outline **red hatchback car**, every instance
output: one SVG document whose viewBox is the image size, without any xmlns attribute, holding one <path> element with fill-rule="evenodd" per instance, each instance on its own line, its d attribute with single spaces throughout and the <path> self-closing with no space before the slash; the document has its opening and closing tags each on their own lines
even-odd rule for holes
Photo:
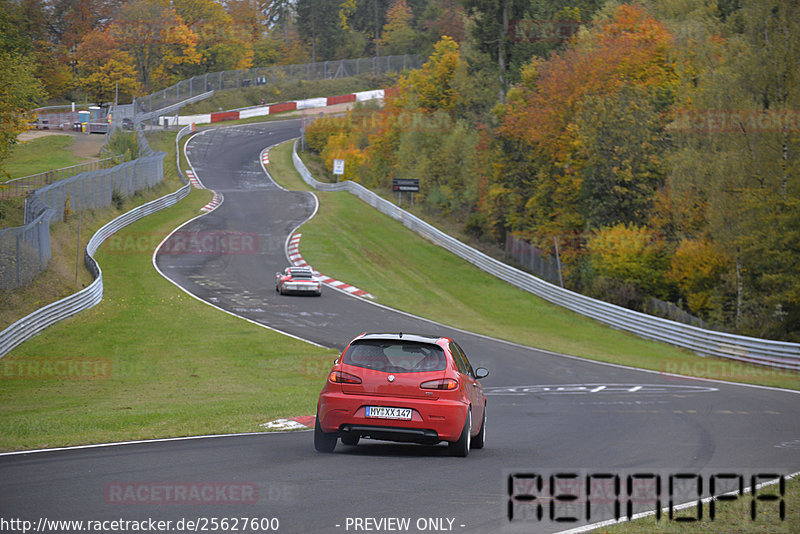
<svg viewBox="0 0 800 534">
<path fill-rule="evenodd" d="M 428 444 L 448 442 L 451 455 L 466 457 L 471 449 L 484 448 L 486 427 L 486 397 L 478 380 L 487 376 L 490 372 L 484 368 L 473 369 L 462 349 L 450 338 L 397 333 L 360 335 L 352 341 L 335 363 L 319 396 L 313 444 L 318 452 L 333 452 L 339 438 L 345 445 L 357 445 L 361 438 Z"/>
</svg>

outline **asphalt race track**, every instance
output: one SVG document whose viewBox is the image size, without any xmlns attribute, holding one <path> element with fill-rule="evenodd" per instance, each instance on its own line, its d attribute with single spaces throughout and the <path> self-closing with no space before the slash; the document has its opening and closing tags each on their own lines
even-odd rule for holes
<svg viewBox="0 0 800 534">
<path fill-rule="evenodd" d="M 750 474 L 800 472 L 800 396 L 793 392 L 671 377 L 551 354 L 458 331 L 374 305 L 325 287 L 322 298 L 278 296 L 274 290 L 274 273 L 287 265 L 284 247 L 287 235 L 313 213 L 316 204 L 312 194 L 283 191 L 263 173 L 258 157 L 263 148 L 299 135 L 299 120 L 206 130 L 190 140 L 188 154 L 197 176 L 208 187 L 224 194 L 220 208 L 183 226 L 171 239 L 178 240 L 195 231 L 202 235 L 234 234 L 242 237 L 242 248 L 225 254 L 179 254 L 180 243 L 168 244 L 155 260 L 161 272 L 199 298 L 251 320 L 323 345 L 340 348 L 363 331 L 397 331 L 446 334 L 458 339 L 475 365 L 488 367 L 492 374 L 483 381 L 489 395 L 487 445 L 464 458 L 450 458 L 444 445 L 432 447 L 364 441 L 357 448 L 339 444 L 332 455 L 315 453 L 310 431 L 153 442 L 0 456 L 0 516 L 33 520 L 172 520 L 171 531 L 193 530 L 185 522 L 200 520 L 198 531 L 233 531 L 233 522 L 214 528 L 209 518 L 279 518 L 279 532 L 558 532 L 581 523 L 556 522 L 548 505 L 552 501 L 523 475 L 545 475 L 595 474 L 620 475 L 623 484 L 629 474 L 645 488 L 656 473 L 662 477 L 660 506 L 668 506 L 667 481 L 670 475 L 700 474 L 706 493 L 713 474 L 743 475 L 749 485 Z M 622 514 L 630 501 L 635 511 L 653 508 L 654 498 L 621 496 Z M 691 488 L 675 489 L 676 503 L 695 499 Z M 586 523 L 582 504 L 573 515 L 559 505 L 555 517 L 576 516 Z M 591 521 L 608 518 L 614 507 L 592 509 Z M 249 532 L 266 532 L 269 524 L 263 521 Z M 180 491 L 201 495 L 194 500 L 176 496 Z M 508 520 L 511 491 L 514 520 Z M 543 503 L 541 520 L 536 515 L 536 506 Z"/>
</svg>

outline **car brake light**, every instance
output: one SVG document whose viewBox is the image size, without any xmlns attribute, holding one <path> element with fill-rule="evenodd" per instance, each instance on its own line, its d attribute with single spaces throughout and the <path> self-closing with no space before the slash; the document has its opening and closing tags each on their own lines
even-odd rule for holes
<svg viewBox="0 0 800 534">
<path fill-rule="evenodd" d="M 362 383 L 361 379 L 354 375 L 341 371 L 332 371 L 329 376 L 329 380 L 334 383 L 357 384 Z"/>
<path fill-rule="evenodd" d="M 423 389 L 450 390 L 454 390 L 458 388 L 458 382 L 449 378 L 444 379 L 433 380 L 424 382 L 419 386 Z"/>
</svg>

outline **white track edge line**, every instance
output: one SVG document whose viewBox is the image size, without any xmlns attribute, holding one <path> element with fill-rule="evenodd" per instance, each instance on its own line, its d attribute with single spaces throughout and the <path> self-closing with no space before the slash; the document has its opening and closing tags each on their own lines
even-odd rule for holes
<svg viewBox="0 0 800 534">
<path fill-rule="evenodd" d="M 172 235 L 183 227 L 197 219 L 206 215 L 212 212 L 207 212 L 196 216 L 191 219 L 184 222 L 167 235 L 159 244 L 154 251 L 152 258 L 152 262 L 153 266 L 158 273 L 167 280 L 190 296 L 203 303 L 214 308 L 230 315 L 246 321 L 250 323 L 297 340 L 302 341 L 321 348 L 329 349 L 332 347 L 326 347 L 310 340 L 302 338 L 258 322 L 220 307 L 197 296 L 167 276 L 161 271 L 156 262 L 156 257 L 160 249 L 163 245 Z M 194 168 L 187 155 L 187 161 L 193 173 L 197 176 Z M 211 130 L 204 130 L 195 135 Z"/>
<path fill-rule="evenodd" d="M 161 242 L 153 253 L 152 262 L 154 267 L 159 274 L 174 285 L 193 298 L 207 305 L 234 317 L 241 319 L 250 323 L 266 329 L 321 348 L 330 349 L 331 347 L 324 346 L 317 343 L 264 324 L 225 309 L 210 302 L 192 293 L 188 290 L 162 272 L 156 263 L 156 255 L 163 244 L 176 232 L 186 225 L 197 219 L 206 216 L 209 212 L 197 216 L 189 220 L 182 224 L 174 230 Z"/>
<path fill-rule="evenodd" d="M 572 529 L 558 532 L 554 534 L 579 534 L 602 528 L 611 526 L 623 523 L 635 521 L 647 517 L 656 515 L 656 510 L 646 511 L 635 514 L 629 519 L 626 517 L 622 517 L 618 520 L 612 519 L 586 525 Z M 715 496 L 712 496 L 701 499 L 701 504 L 706 504 L 719 497 L 738 494 L 738 489 Z M 697 505 L 697 501 L 691 501 L 671 507 L 673 511 L 678 511 L 691 508 Z M 779 479 L 775 479 L 755 485 L 756 490 L 779 483 Z M 783 477 L 787 480 L 792 479 L 800 475 L 800 471 Z M 751 493 L 754 489 L 751 487 L 744 488 L 744 493 Z M 669 512 L 670 507 L 665 507 L 661 509 L 662 514 Z"/>
<path fill-rule="evenodd" d="M 7 456 L 16 456 L 28 454 L 51 452 L 89 449 L 110 447 L 128 445 L 172 442 L 231 437 L 258 436 L 262 436 L 274 434 L 282 434 L 311 431 L 311 428 L 304 429 L 273 431 L 249 432 L 222 434 L 213 434 L 205 435 L 147 439 L 104 443 L 80 445 L 50 448 L 16 451 L 6 452 L 0 453 L 0 457 Z"/>
<path fill-rule="evenodd" d="M 681 375 L 633 367 L 585 358 L 532 347 L 450 326 L 400 310 L 394 309 L 376 302 L 347 292 L 329 285 L 336 291 L 378 307 L 405 315 L 409 317 L 439 326 L 527 350 L 537 351 L 554 356 L 616 368 L 682 378 L 692 380 L 699 380 L 730 385 L 790 393 L 800 394 L 800 391 L 774 387 Z M 203 213 L 187 221 L 172 231 L 158 246 L 152 256 L 153 266 L 160 275 L 190 296 L 209 306 L 258 326 L 319 347 L 329 349 L 334 348 L 324 346 L 311 341 L 257 322 L 219 307 L 193 294 L 165 275 L 157 266 L 155 260 L 158 250 L 169 237 L 185 225 L 207 214 Z M 32 453 L 65 450 L 103 447 L 136 443 L 143 443 L 223 437 L 287 433 L 296 431 L 263 432 L 169 438 L 100 444 L 0 453 L 0 456 L 28 454 Z M 288 258 L 288 243 L 294 233 L 317 213 L 319 206 L 319 200 L 314 192 L 308 191 L 314 197 L 316 205 L 311 216 L 289 233 L 285 242 L 284 250 Z M 281 189 L 288 191 L 275 181 L 266 169 L 259 154 L 259 161 L 265 173 Z M 193 136 L 184 145 L 184 154 L 194 174 L 194 168 L 185 152 L 186 146 Z M 195 136 L 210 130 L 210 128 L 197 132 Z M 268 149 L 291 140 L 271 145 Z M 792 474 L 789 478 L 795 477 L 799 473 Z M 558 534 L 566 534 L 571 531 L 565 531 Z"/>
<path fill-rule="evenodd" d="M 151 443 L 223 437 L 276 434 L 302 431 L 306 430 L 293 430 L 289 431 L 261 432 L 192 436 L 118 442 L 40 449 L 6 452 L 0 453 L 0 457 L 6 456 L 58 451 L 97 448 L 130 444 Z M 244 320 L 258 326 L 289 337 L 318 347 L 327 349 L 331 348 L 257 322 L 224 309 L 200 298 L 192 293 L 164 274 L 157 265 L 156 258 L 159 250 L 170 237 L 184 226 L 210 213 L 211 211 L 196 216 L 184 222 L 169 233 L 159 244 L 154 251 L 151 260 L 154 269 L 165 279 L 190 296 L 203 303 L 225 313 Z M 202 185 L 190 160 L 185 152 L 186 146 L 193 137 L 209 130 L 204 130 L 191 136 L 184 145 L 184 152 L 187 162 L 196 178 Z"/>
</svg>

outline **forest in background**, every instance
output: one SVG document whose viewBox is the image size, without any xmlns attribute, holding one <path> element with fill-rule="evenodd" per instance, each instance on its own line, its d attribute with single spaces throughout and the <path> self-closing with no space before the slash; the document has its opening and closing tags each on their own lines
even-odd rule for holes
<svg viewBox="0 0 800 534">
<path fill-rule="evenodd" d="M 382 107 L 359 107 L 346 117 L 318 120 L 307 129 L 307 141 L 330 168 L 334 158 L 346 159 L 346 177 L 388 191 L 393 178 L 418 178 L 422 187 L 418 199 L 429 212 L 455 219 L 475 238 L 500 243 L 512 233 L 551 253 L 557 238 L 567 288 L 635 309 L 643 309 L 651 297 L 669 301 L 720 329 L 761 337 L 800 341 L 800 181 L 798 163 L 800 120 L 800 7 L 795 0 L 645 0 L 629 3 L 612 0 L 133 0 L 0 0 L 0 75 L 2 114 L 0 165 L 27 119 L 23 112 L 38 105 L 74 101 L 127 101 L 194 75 L 223 70 L 346 58 L 409 53 L 431 55 L 424 68 L 401 76 Z"/>
<path fill-rule="evenodd" d="M 551 254 L 557 238 L 567 288 L 633 309 L 645 310 L 652 297 L 673 303 L 719 329 L 753 336 L 800 341 L 800 168 L 797 161 L 800 130 L 800 6 L 791 0 L 743 0 L 739 2 L 656 0 L 632 4 L 613 2 L 580 10 L 564 2 L 549 2 L 556 12 L 550 34 L 531 22 L 494 51 L 506 58 L 494 62 L 490 45 L 482 49 L 478 36 L 492 34 L 482 26 L 488 2 L 467 2 L 471 36 L 460 43 L 446 37 L 439 42 L 425 67 L 402 77 L 382 109 L 355 109 L 348 117 L 317 120 L 306 132 L 309 146 L 318 151 L 330 169 L 334 158 L 346 159 L 346 177 L 388 191 L 394 178 L 420 179 L 420 200 L 429 212 L 457 217 L 470 235 L 502 244 L 509 233 L 525 238 Z M 499 14 L 494 20 L 525 20 L 524 12 Z"/>
</svg>

